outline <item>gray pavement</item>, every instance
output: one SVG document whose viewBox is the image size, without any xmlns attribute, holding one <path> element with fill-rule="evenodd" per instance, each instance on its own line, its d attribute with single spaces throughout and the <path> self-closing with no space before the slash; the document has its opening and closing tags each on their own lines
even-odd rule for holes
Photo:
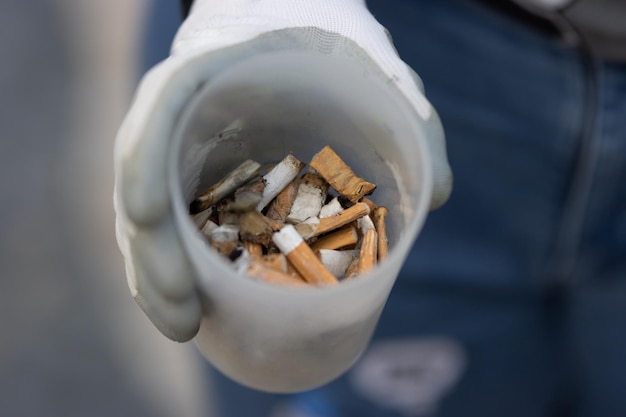
<svg viewBox="0 0 626 417">
<path fill-rule="evenodd" d="M 208 391 L 201 371 L 203 364 L 192 344 L 173 344 L 158 333 L 145 318 L 128 293 L 121 259 L 114 241 L 112 201 L 112 148 L 114 135 L 128 105 L 134 84 L 134 60 L 137 50 L 137 26 L 146 1 L 56 0 L 27 1 L 5 0 L 0 2 L 0 191 L 2 198 L 0 206 L 0 416 L 137 416 L 207 416 L 205 400 Z"/>
</svg>

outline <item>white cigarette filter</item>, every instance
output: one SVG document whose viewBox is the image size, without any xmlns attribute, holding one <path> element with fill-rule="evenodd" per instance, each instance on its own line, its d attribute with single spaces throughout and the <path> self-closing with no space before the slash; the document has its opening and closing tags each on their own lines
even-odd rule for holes
<svg viewBox="0 0 626 417">
<path fill-rule="evenodd" d="M 300 161 L 293 155 L 289 154 L 269 172 L 263 177 L 266 183 L 261 200 L 256 207 L 257 211 L 261 211 L 287 186 L 298 174 L 305 164 Z"/>
<path fill-rule="evenodd" d="M 364 215 L 366 216 L 360 217 L 357 221 L 358 225 L 363 235 L 369 230 L 375 230 L 375 226 L 374 223 L 369 215 Z"/>
<path fill-rule="evenodd" d="M 336 197 L 329 202 L 321 208 L 320 212 L 318 217 L 321 219 L 334 216 L 340 214 L 344 210 L 340 203 L 338 198 Z"/>
<path fill-rule="evenodd" d="M 288 255 L 294 250 L 302 243 L 304 243 L 304 240 L 292 225 L 287 225 L 279 231 L 273 234 L 272 239 L 276 245 L 283 254 Z"/>
<path fill-rule="evenodd" d="M 347 250 L 343 251 L 322 249 L 319 252 L 320 261 L 335 277 L 340 278 L 344 276 L 348 267 L 358 254 L 358 251 L 352 250 Z"/>
</svg>

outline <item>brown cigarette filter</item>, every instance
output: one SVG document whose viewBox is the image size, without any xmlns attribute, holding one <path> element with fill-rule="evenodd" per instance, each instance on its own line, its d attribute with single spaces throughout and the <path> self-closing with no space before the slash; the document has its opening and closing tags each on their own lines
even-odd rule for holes
<svg viewBox="0 0 626 417">
<path fill-rule="evenodd" d="M 378 236 L 378 260 L 381 261 L 388 256 L 388 239 L 386 229 L 385 219 L 388 213 L 388 209 L 382 206 L 374 211 L 373 219 L 376 229 Z"/>
<path fill-rule="evenodd" d="M 351 222 L 365 215 L 369 214 L 369 207 L 364 203 L 358 203 L 335 216 L 319 219 L 319 223 L 301 223 L 296 228 L 305 240 L 334 230 L 346 225 Z"/>
<path fill-rule="evenodd" d="M 346 197 L 353 202 L 360 200 L 364 195 L 368 195 L 374 191 L 376 185 L 365 180 L 357 176 L 352 170 L 334 151 L 330 146 L 325 146 L 319 153 L 314 156 L 309 165 L 318 172 L 337 192 Z"/>
<path fill-rule="evenodd" d="M 334 250 L 344 248 L 356 244 L 358 240 L 358 234 L 356 230 L 353 226 L 347 226 L 328 234 L 320 238 L 311 245 L 311 249 L 315 252 L 323 249 L 328 250 Z"/>
<path fill-rule="evenodd" d="M 369 199 L 364 197 L 360 201 L 366 204 L 367 204 L 370 209 L 370 216 L 372 216 L 377 207 L 375 203 Z"/>
<path fill-rule="evenodd" d="M 369 229 L 365 234 L 362 241 L 361 248 L 359 256 L 359 263 L 358 268 L 359 274 L 363 274 L 373 269 L 376 264 L 377 254 L 377 232 L 373 229 Z"/>
<path fill-rule="evenodd" d="M 273 268 L 268 267 L 261 263 L 253 260 L 248 266 L 246 273 L 250 276 L 269 283 L 285 286 L 306 286 L 307 284 L 299 278 L 285 273 Z"/>
</svg>

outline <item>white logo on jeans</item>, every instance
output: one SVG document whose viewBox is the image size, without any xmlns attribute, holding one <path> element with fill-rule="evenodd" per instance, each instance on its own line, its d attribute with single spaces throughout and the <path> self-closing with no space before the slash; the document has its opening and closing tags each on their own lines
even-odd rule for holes
<svg viewBox="0 0 626 417">
<path fill-rule="evenodd" d="M 436 337 L 426 338 L 395 339 L 374 343 L 349 374 L 350 382 L 356 391 L 374 403 L 399 412 L 407 416 L 429 416 L 435 413 L 439 402 L 445 395 L 459 380 L 466 363 L 465 353 L 461 345 L 452 339 Z"/>
</svg>

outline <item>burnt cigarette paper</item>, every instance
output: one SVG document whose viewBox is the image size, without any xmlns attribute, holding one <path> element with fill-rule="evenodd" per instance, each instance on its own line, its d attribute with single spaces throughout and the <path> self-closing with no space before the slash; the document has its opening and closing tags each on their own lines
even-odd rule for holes
<svg viewBox="0 0 626 417">
<path fill-rule="evenodd" d="M 272 240 L 273 230 L 268 221 L 262 214 L 254 210 L 241 214 L 239 226 L 239 234 L 242 240 L 259 244 L 264 246 L 268 246 Z"/>
<path fill-rule="evenodd" d="M 257 180 L 238 188 L 235 192 L 233 201 L 228 204 L 225 210 L 239 213 L 254 210 L 262 198 L 263 192 L 265 188 L 265 180 L 259 177 Z"/>
<path fill-rule="evenodd" d="M 295 224 L 302 222 L 309 218 L 318 216 L 326 197 L 328 190 L 328 183 L 321 177 L 314 173 L 306 173 L 301 179 L 296 197 L 286 221 L 290 223 Z"/>
<path fill-rule="evenodd" d="M 298 174 L 305 164 L 300 161 L 293 155 L 289 154 L 267 174 L 263 176 L 266 184 L 261 201 L 260 201 L 256 207 L 257 211 L 261 211 L 295 178 Z"/>
<path fill-rule="evenodd" d="M 357 202 L 365 195 L 371 194 L 377 186 L 357 176 L 352 170 L 334 151 L 330 146 L 326 146 L 317 154 L 313 158 L 310 163 L 311 168 L 317 171 L 337 192 L 346 197 L 353 202 Z"/>
<path fill-rule="evenodd" d="M 238 188 L 257 175 L 260 169 L 261 165 L 253 160 L 246 160 L 211 188 L 194 199 L 190 205 L 190 213 L 195 214 L 207 209 L 235 191 Z"/>
<path fill-rule="evenodd" d="M 269 219 L 284 223 L 290 211 L 298 192 L 299 185 L 300 181 L 298 179 L 294 179 L 272 200 L 267 209 L 266 215 Z"/>
</svg>

